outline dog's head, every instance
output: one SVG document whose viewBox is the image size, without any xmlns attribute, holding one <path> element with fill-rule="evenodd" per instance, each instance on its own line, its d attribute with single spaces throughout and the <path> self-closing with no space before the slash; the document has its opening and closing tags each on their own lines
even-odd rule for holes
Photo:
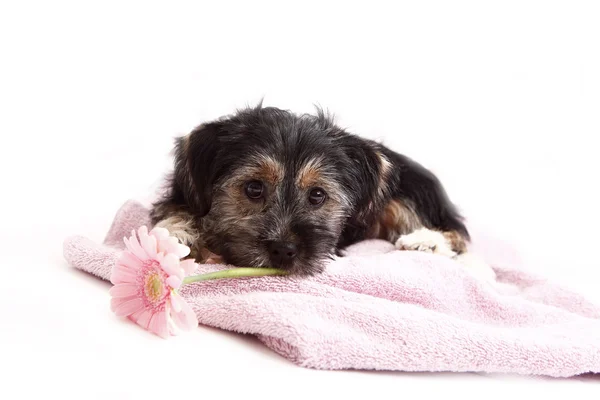
<svg viewBox="0 0 600 400">
<path fill-rule="evenodd" d="M 321 112 L 315 116 L 294 114 L 279 109 L 258 107 L 240 111 L 235 115 L 200 126 L 189 135 L 179 140 L 176 151 L 176 166 L 175 177 L 188 204 L 201 219 L 203 238 L 209 249 L 221 255 L 227 263 L 244 267 L 272 266 L 286 269 L 294 273 L 309 274 L 321 271 L 324 260 L 332 255 L 347 221 L 358 210 L 369 206 L 371 197 L 375 194 L 382 166 L 375 152 L 364 150 L 370 147 L 368 142 L 346 133 Z"/>
</svg>

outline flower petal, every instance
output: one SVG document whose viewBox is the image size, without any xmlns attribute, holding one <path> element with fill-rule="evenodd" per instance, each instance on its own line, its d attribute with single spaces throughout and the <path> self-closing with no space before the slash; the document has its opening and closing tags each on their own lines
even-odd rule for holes
<svg viewBox="0 0 600 400">
<path fill-rule="evenodd" d="M 166 339 L 169 335 L 167 322 L 166 311 L 162 311 L 154 314 L 151 319 L 148 328 L 152 332 L 153 332 L 159 336 Z"/>
<path fill-rule="evenodd" d="M 183 276 L 183 271 L 180 267 L 179 260 L 176 255 L 173 254 L 168 252 L 160 262 L 163 269 L 167 274 L 172 275 L 179 276 L 182 280 Z"/>
<path fill-rule="evenodd" d="M 149 258 L 154 259 L 157 254 L 157 242 L 155 236 L 149 236 L 147 232 L 147 228 L 143 225 L 139 230 L 139 234 L 141 246 L 148 256 Z"/>
<path fill-rule="evenodd" d="M 131 315 L 130 318 L 134 321 L 140 326 L 147 330 L 152 316 L 152 312 L 146 309 L 143 309 Z"/>
<path fill-rule="evenodd" d="M 197 326 L 198 324 L 198 320 L 196 315 L 193 310 L 187 302 L 180 298 L 181 302 L 181 311 L 176 313 L 172 312 L 171 316 L 176 325 L 182 330 L 187 331 Z"/>
<path fill-rule="evenodd" d="M 183 258 L 189 255 L 191 251 L 190 247 L 187 246 L 183 244 L 178 244 L 177 247 L 177 253 L 179 257 L 179 258 Z"/>
<path fill-rule="evenodd" d="M 157 239 L 153 236 L 148 236 L 149 245 L 152 252 L 148 254 L 153 258 L 155 258 L 158 252 L 158 248 Z"/>
<path fill-rule="evenodd" d="M 167 239 L 170 235 L 169 231 L 165 228 L 159 227 L 154 227 L 149 233 L 150 235 L 155 237 L 158 241 L 165 239 Z"/>
<path fill-rule="evenodd" d="M 136 279 L 136 274 L 131 270 L 117 264 L 113 266 L 111 272 L 110 281 L 114 284 L 129 283 L 133 283 Z"/>
<path fill-rule="evenodd" d="M 161 250 L 166 253 L 173 253 L 174 248 L 178 243 L 178 242 L 177 238 L 171 236 L 167 238 L 160 241 L 161 246 Z"/>
<path fill-rule="evenodd" d="M 128 249 L 136 256 L 141 260 L 145 262 L 148 258 L 148 256 L 141 246 L 136 236 L 135 231 L 136 230 L 132 230 L 132 235 L 129 239 L 128 244 Z"/>
<path fill-rule="evenodd" d="M 119 257 L 117 263 L 125 267 L 129 268 L 133 270 L 138 270 L 142 267 L 142 262 L 132 253 L 128 251 L 123 251 Z"/>
<path fill-rule="evenodd" d="M 119 274 L 127 277 L 133 281 L 136 279 L 137 275 L 137 271 L 135 271 L 129 268 L 123 266 L 119 264 L 117 264 L 113 266 L 112 274 L 118 273 Z"/>
<path fill-rule="evenodd" d="M 109 293 L 112 297 L 121 298 L 135 296 L 139 289 L 138 285 L 132 284 L 123 283 L 121 284 L 117 284 L 110 288 Z"/>
<path fill-rule="evenodd" d="M 187 259 L 180 262 L 180 266 L 184 271 L 185 275 L 190 275 L 194 273 L 197 267 L 197 263 L 192 259 Z"/>
<path fill-rule="evenodd" d="M 180 297 L 176 292 L 172 292 L 170 299 L 172 310 L 176 313 L 177 313 L 181 312 L 182 308 L 181 303 L 182 305 L 183 300 Z"/>
<path fill-rule="evenodd" d="M 179 240 L 175 237 L 172 236 L 164 240 L 161 241 L 161 250 L 167 253 L 171 253 L 175 254 L 179 258 L 183 258 L 190 254 L 190 248 L 187 246 L 179 243 Z"/>
<path fill-rule="evenodd" d="M 182 278 L 181 280 L 178 276 L 172 275 L 170 277 L 166 279 L 166 282 L 171 288 L 176 289 L 180 287 L 182 283 Z"/>
<path fill-rule="evenodd" d="M 141 309 L 132 314 L 127 317 L 128 318 L 133 321 L 137 323 L 137 322 L 142 314 L 147 311 L 145 309 Z"/>
<path fill-rule="evenodd" d="M 111 298 L 110 304 L 110 308 L 113 313 L 117 307 L 121 304 L 131 299 L 132 298 Z"/>
<path fill-rule="evenodd" d="M 177 327 L 172 319 L 168 319 L 168 326 L 169 332 L 171 335 L 176 336 L 178 335 L 180 330 Z"/>
<path fill-rule="evenodd" d="M 114 312 L 118 317 L 128 316 L 142 309 L 143 309 L 143 303 L 141 299 L 135 297 L 128 300 L 120 302 L 114 305 Z M 123 299 L 118 299 L 119 301 Z M 114 299 L 112 300 L 118 300 Z"/>
</svg>

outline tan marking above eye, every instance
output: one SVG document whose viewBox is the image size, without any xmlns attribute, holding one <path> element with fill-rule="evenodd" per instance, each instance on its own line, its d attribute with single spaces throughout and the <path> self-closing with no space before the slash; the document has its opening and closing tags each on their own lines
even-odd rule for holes
<svg viewBox="0 0 600 400">
<path fill-rule="evenodd" d="M 256 180 L 271 185 L 275 185 L 283 180 L 284 176 L 284 168 L 282 164 L 270 157 L 264 156 L 260 156 L 253 159 L 246 165 L 235 170 L 233 175 L 226 181 L 225 186 L 242 186 L 249 181 Z"/>
<path fill-rule="evenodd" d="M 308 189 L 314 186 L 318 186 L 319 182 L 322 178 L 320 170 L 321 166 L 321 159 L 312 159 L 306 163 L 302 166 L 298 172 L 297 179 L 297 186 L 302 189 Z"/>
<path fill-rule="evenodd" d="M 282 164 L 270 157 L 265 157 L 258 158 L 258 165 L 256 168 L 255 173 L 256 179 L 269 183 L 273 185 L 279 182 L 283 179 L 284 175 L 284 169 Z"/>
</svg>

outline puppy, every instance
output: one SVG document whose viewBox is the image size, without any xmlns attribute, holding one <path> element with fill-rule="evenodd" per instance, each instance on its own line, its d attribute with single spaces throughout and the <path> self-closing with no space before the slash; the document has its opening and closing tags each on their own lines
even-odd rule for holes
<svg viewBox="0 0 600 400">
<path fill-rule="evenodd" d="M 176 139 L 174 171 L 168 182 L 164 197 L 154 204 L 151 214 L 153 224 L 166 228 L 192 249 L 191 256 L 200 262 L 217 261 L 241 267 L 275 267 L 285 269 L 294 274 L 308 275 L 321 272 L 325 261 L 347 246 L 362 240 L 377 238 L 395 243 L 398 249 L 425 251 L 451 257 L 465 253 L 470 236 L 461 216 L 434 174 L 406 156 L 397 153 L 376 142 L 358 137 L 340 128 L 320 110 L 314 115 L 298 115 L 276 108 L 258 106 L 242 110 L 232 115 L 198 126 L 189 135 Z"/>
</svg>

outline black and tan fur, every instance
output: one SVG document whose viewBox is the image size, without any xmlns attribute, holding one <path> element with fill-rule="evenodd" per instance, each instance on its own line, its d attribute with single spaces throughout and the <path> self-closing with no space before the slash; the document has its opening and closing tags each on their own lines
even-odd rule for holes
<svg viewBox="0 0 600 400">
<path fill-rule="evenodd" d="M 315 115 L 297 115 L 280 109 L 257 106 L 200 126 L 187 136 L 177 139 L 175 150 L 175 167 L 164 197 L 154 205 L 152 212 L 153 223 L 166 227 L 192 248 L 192 256 L 202 261 L 211 254 L 219 255 L 224 262 L 237 266 L 272 266 L 284 268 L 299 274 L 311 274 L 322 271 L 324 260 L 349 245 L 365 239 L 380 238 L 394 243 L 403 236 L 423 227 L 442 233 L 453 253 L 459 254 L 465 251 L 469 235 L 460 215 L 435 175 L 414 161 L 377 143 L 346 132 L 320 111 Z M 261 199 L 252 199 L 246 194 L 251 181 L 261 182 L 263 193 Z M 292 255 L 284 260 L 273 255 L 274 247 L 284 244 L 293 249 Z M 308 198 L 321 199 L 325 198 L 322 204 L 312 205 Z"/>
</svg>

